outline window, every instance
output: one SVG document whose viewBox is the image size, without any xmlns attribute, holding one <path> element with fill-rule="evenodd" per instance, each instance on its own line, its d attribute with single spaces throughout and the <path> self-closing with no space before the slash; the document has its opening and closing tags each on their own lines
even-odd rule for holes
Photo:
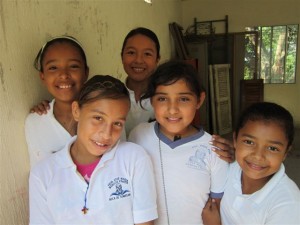
<svg viewBox="0 0 300 225">
<path fill-rule="evenodd" d="M 251 27 L 245 28 L 249 32 L 257 32 L 258 38 L 254 39 L 255 35 L 245 35 L 245 60 L 244 79 L 253 79 L 253 74 L 256 72 L 253 65 L 256 65 L 256 55 L 258 56 L 257 67 L 258 78 L 264 79 L 264 83 L 295 83 L 295 82 L 297 51 L 297 46 L 299 25 L 283 25 L 279 26 L 271 26 Z"/>
</svg>

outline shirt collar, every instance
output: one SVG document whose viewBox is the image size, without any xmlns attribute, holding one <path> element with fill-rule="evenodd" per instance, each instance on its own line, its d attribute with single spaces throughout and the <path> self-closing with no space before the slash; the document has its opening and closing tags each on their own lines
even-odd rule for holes
<svg viewBox="0 0 300 225">
<path fill-rule="evenodd" d="M 156 122 L 155 121 L 154 128 L 155 132 L 157 136 L 159 139 L 160 140 L 166 144 L 171 148 L 173 149 L 179 146 L 195 140 L 201 138 L 204 134 L 205 133 L 201 126 L 197 133 L 192 135 L 188 137 L 182 138 L 176 141 L 171 140 L 163 134 L 164 133 L 159 132 L 159 124 Z"/>
<path fill-rule="evenodd" d="M 56 160 L 60 166 L 60 167 L 65 168 L 72 167 L 76 168 L 76 166 L 72 159 L 70 151 L 72 144 L 76 141 L 77 137 L 77 135 L 76 135 L 71 138 L 71 139 L 65 146 L 61 151 L 57 152 L 56 156 L 57 154 Z M 95 169 L 99 167 L 101 167 L 107 162 L 113 159 L 115 155 L 117 149 L 120 142 L 120 140 L 119 140 L 112 149 L 104 153 L 100 161 Z"/>
<path fill-rule="evenodd" d="M 259 204 L 264 201 L 264 200 L 274 188 L 275 188 L 285 175 L 285 167 L 283 163 L 282 163 L 279 169 L 265 185 L 259 190 L 252 194 L 246 196 L 250 197 L 249 198 L 249 200 L 251 200 L 257 204 Z M 241 191 L 241 175 L 242 171 L 240 167 L 236 161 L 235 163 L 238 168 L 239 168 L 235 174 L 235 179 L 238 183 L 239 184 L 238 186 Z"/>
</svg>

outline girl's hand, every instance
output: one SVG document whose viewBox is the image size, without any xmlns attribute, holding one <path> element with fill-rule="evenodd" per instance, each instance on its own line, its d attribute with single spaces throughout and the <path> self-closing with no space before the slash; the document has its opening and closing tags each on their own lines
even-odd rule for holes
<svg viewBox="0 0 300 225">
<path fill-rule="evenodd" d="M 209 198 L 204 208 L 203 209 L 202 214 L 202 218 L 204 225 L 221 225 L 221 220 L 220 215 L 217 204 L 215 200 L 216 199 L 213 199 Z"/>
<path fill-rule="evenodd" d="M 222 136 L 216 135 L 212 135 L 212 139 L 210 143 L 212 145 L 212 150 L 218 154 L 220 158 L 227 162 L 231 163 L 232 162 L 235 160 L 235 150 L 232 142 L 231 141 L 221 137 Z"/>
<path fill-rule="evenodd" d="M 45 114 L 47 114 L 47 111 L 50 109 L 49 102 L 48 100 L 43 100 L 42 102 L 37 105 L 33 106 L 34 107 L 30 109 L 30 113 L 36 113 L 40 115 Z"/>
</svg>

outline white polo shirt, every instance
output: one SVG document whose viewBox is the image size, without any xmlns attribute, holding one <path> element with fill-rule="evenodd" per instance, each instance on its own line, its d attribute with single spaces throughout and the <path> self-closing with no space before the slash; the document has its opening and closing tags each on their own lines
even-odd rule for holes
<svg viewBox="0 0 300 225">
<path fill-rule="evenodd" d="M 76 140 L 76 135 L 63 149 L 44 160 L 40 162 L 31 170 L 29 182 L 30 220 L 30 225 L 43 224 L 132 224 L 141 223 L 153 220 L 157 218 L 156 202 L 156 195 L 152 164 L 150 158 L 140 146 L 127 142 L 120 142 L 112 149 L 104 154 L 95 169 L 91 177 L 89 186 L 84 180 L 80 174 L 76 171 L 76 167 L 71 158 L 70 153 L 70 146 Z M 81 210 L 85 204 L 85 195 L 86 197 L 86 207 L 90 210 L 84 215 Z"/>
<path fill-rule="evenodd" d="M 131 107 L 126 120 L 126 135 L 128 136 L 131 130 L 140 123 L 145 122 L 147 122 L 155 118 L 153 108 L 151 104 L 150 99 L 146 99 L 142 101 L 143 107 L 145 108 L 141 108 L 140 103 L 140 101 L 136 102 L 135 97 L 134 91 L 131 90 L 127 88 L 129 92 L 130 95 Z"/>
<path fill-rule="evenodd" d="M 31 168 L 39 161 L 47 157 L 53 153 L 63 148 L 65 145 L 72 137 L 64 127 L 58 122 L 54 116 L 53 111 L 55 100 L 53 99 L 50 103 L 50 108 L 46 114 L 40 115 L 36 113 L 30 113 L 27 117 L 25 123 L 25 134 L 28 147 L 28 150 L 30 158 L 30 162 Z"/>
<path fill-rule="evenodd" d="M 297 186 L 285 173 L 284 165 L 282 164 L 279 171 L 273 175 L 273 176 L 263 188 L 252 194 L 248 195 L 242 194 L 241 183 L 241 169 L 237 162 L 230 165 L 230 172 L 224 195 L 221 202 L 221 216 L 223 225 L 242 224 L 300 224 L 300 192 Z"/>
<path fill-rule="evenodd" d="M 154 223 L 164 225 L 168 224 L 168 212 L 170 224 L 176 225 L 181 224 L 202 224 L 201 212 L 210 194 L 215 198 L 221 198 L 224 191 L 229 164 L 222 160 L 212 151 L 209 143 L 211 136 L 202 129 L 195 135 L 175 141 L 170 140 L 158 131 L 158 125 L 156 121 L 151 123 L 143 123 L 134 128 L 129 136 L 129 140 L 141 145 L 149 154 L 152 160 L 156 180 L 158 197 L 158 220 Z M 165 200 L 167 198 L 167 207 Z"/>
</svg>

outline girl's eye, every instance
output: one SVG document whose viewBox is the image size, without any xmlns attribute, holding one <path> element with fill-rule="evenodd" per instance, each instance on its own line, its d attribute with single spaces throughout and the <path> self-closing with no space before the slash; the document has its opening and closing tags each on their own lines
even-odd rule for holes
<svg viewBox="0 0 300 225">
<path fill-rule="evenodd" d="M 46 69 L 49 70 L 56 70 L 58 68 L 55 66 L 50 66 Z"/>
<path fill-rule="evenodd" d="M 126 52 L 127 55 L 131 55 L 135 54 L 135 52 L 131 50 Z"/>
<path fill-rule="evenodd" d="M 151 52 L 145 52 L 145 55 L 148 56 L 153 56 L 153 53 Z"/>
<path fill-rule="evenodd" d="M 249 140 L 244 140 L 243 142 L 248 145 L 253 145 L 254 144 L 253 141 Z"/>
<path fill-rule="evenodd" d="M 71 68 L 75 68 L 76 69 L 81 67 L 77 64 L 70 65 Z"/>
<path fill-rule="evenodd" d="M 278 151 L 279 151 L 278 148 L 277 148 L 273 146 L 269 146 L 268 149 L 271 151 L 275 151 L 273 152 Z"/>
<path fill-rule="evenodd" d="M 115 122 L 114 125 L 118 127 L 123 128 L 123 123 L 121 122 Z"/>
<path fill-rule="evenodd" d="M 100 121 L 102 120 L 102 117 L 99 116 L 95 116 L 94 119 Z"/>
<path fill-rule="evenodd" d="M 157 101 L 162 102 L 167 100 L 167 98 L 163 97 L 159 97 L 158 96 Z"/>
<path fill-rule="evenodd" d="M 188 102 L 190 99 L 186 97 L 182 97 L 181 96 L 180 101 L 184 102 Z"/>
</svg>

